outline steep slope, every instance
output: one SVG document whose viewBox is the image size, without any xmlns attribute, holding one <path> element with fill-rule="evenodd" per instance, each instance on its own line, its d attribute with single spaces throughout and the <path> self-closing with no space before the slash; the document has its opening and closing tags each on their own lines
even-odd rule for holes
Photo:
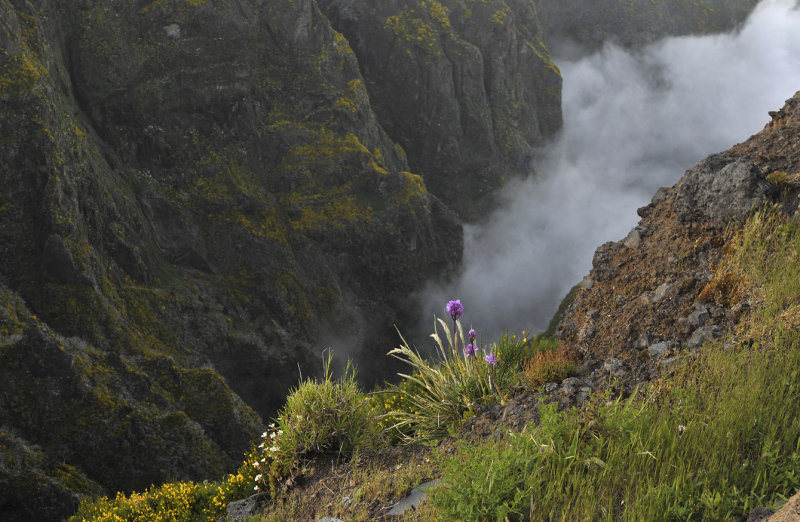
<svg viewBox="0 0 800 522">
<path fill-rule="evenodd" d="M 734 414 L 751 432 L 745 435 L 726 431 L 732 424 L 716 423 L 716 446 L 710 449 L 699 424 L 713 424 L 720 412 L 711 407 L 695 418 L 680 401 L 710 399 L 744 386 L 741 373 L 758 373 L 759 363 L 746 364 L 740 374 L 723 365 L 718 372 L 690 373 L 690 383 L 706 394 L 693 395 L 679 386 L 680 379 L 660 383 L 629 408 L 605 395 L 584 404 L 592 391 L 630 392 L 634 387 L 671 371 L 679 360 L 698 353 L 704 342 L 743 330 L 734 330 L 749 308 L 759 309 L 759 292 L 744 292 L 734 273 L 720 270 L 720 261 L 736 248 L 729 243 L 758 206 L 778 204 L 796 222 L 800 189 L 800 92 L 796 93 L 760 133 L 722 153 L 710 156 L 690 169 L 675 186 L 658 190 L 650 204 L 640 209 L 641 222 L 625 239 L 599 247 L 590 273 L 564 303 L 566 310 L 554 322 L 563 346 L 579 355 L 579 375 L 535 389 L 518 389 L 507 401 L 476 408 L 480 415 L 469 413 L 458 430 L 458 440 L 446 440 L 436 449 L 407 446 L 362 456 L 345 465 L 333 466 L 328 458 L 307 465 L 311 471 L 278 501 L 266 507 L 261 520 L 343 518 L 378 519 L 393 507 L 415 505 L 423 495 L 413 487 L 439 478 L 443 491 L 433 486 L 436 507 L 426 506 L 408 516 L 424 520 L 492 518 L 502 511 L 525 520 L 530 509 L 535 520 L 576 512 L 593 513 L 596 518 L 633 516 L 637 520 L 686 519 L 732 520 L 742 512 L 771 513 L 751 502 L 760 490 L 770 489 L 755 502 L 772 501 L 796 490 L 796 416 L 790 415 L 774 425 L 788 426 L 790 458 L 776 450 L 780 436 L 749 414 L 761 407 L 759 401 L 748 402 L 746 410 L 735 400 L 746 394 L 732 393 Z M 651 480 L 645 507 L 657 509 L 664 501 L 654 491 L 681 489 L 670 483 L 655 483 L 644 469 L 674 468 L 674 453 L 719 455 L 730 448 L 735 471 L 756 480 L 751 492 L 726 474 L 713 486 L 722 488 L 711 502 L 645 517 L 630 515 L 631 503 L 629 485 Z M 683 467 L 675 480 L 687 490 L 664 495 L 674 501 L 706 496 L 707 470 Z M 611 440 L 629 450 L 629 460 L 649 463 L 638 468 L 641 475 L 623 475 L 596 449 Z M 627 423 L 646 410 L 670 415 L 667 428 L 673 453 L 660 454 L 654 449 L 660 436 L 652 416 L 634 431 Z M 762 381 L 777 404 L 796 404 L 798 386 L 779 363 L 780 382 Z M 732 337 L 722 351 L 743 356 L 736 363 L 746 361 L 754 344 L 778 337 L 769 323 L 763 326 L 763 340 Z M 521 438 L 508 435 L 540 422 L 541 404 L 558 400 L 560 409 L 585 405 L 559 420 L 551 409 L 542 431 L 528 430 Z M 789 476 L 779 488 L 780 471 L 766 489 L 763 476 L 752 470 L 753 461 L 779 460 Z M 786 310 L 777 311 L 787 329 L 799 326 L 797 296 L 788 294 Z M 603 484 L 617 508 L 607 509 L 608 501 L 577 491 L 589 482 Z M 797 354 L 796 344 L 751 352 L 767 358 L 788 349 Z M 715 364 L 698 356 L 692 359 L 700 367 Z M 790 517 L 798 502 L 796 496 L 785 507 Z M 789 254 L 796 257 L 797 223 Z M 746 456 L 740 453 L 742 439 L 751 445 Z M 797 289 L 797 278 L 792 274 L 785 278 Z M 691 447 L 675 441 L 694 437 Z M 728 446 L 719 439 L 737 442 Z"/>
<path fill-rule="evenodd" d="M 630 391 L 637 383 L 652 378 L 706 342 L 729 332 L 752 303 L 753 296 L 742 295 L 736 274 L 711 275 L 725 253 L 722 249 L 753 209 L 765 203 L 779 203 L 790 216 L 797 211 L 800 167 L 800 96 L 799 91 L 780 111 L 771 112 L 772 119 L 760 133 L 722 153 L 710 156 L 690 169 L 674 187 L 659 189 L 648 206 L 639 209 L 640 222 L 624 240 L 604 244 L 595 252 L 592 270 L 570 296 L 571 302 L 559 324 L 558 334 L 562 341 L 582 357 L 584 378 L 572 385 L 598 387 L 612 374 Z"/>
<path fill-rule="evenodd" d="M 73 511 L 80 494 L 140 489 L 169 478 L 204 479 L 234 468 L 262 424 L 260 416 L 274 413 L 301 366 L 306 375 L 318 369 L 315 347 L 322 337 L 352 338 L 355 349 L 392 327 L 407 295 L 424 280 L 458 264 L 462 231 L 449 210 L 427 191 L 421 176 L 410 173 L 403 151 L 388 138 L 373 114 L 355 56 L 343 36 L 333 31 L 313 0 L 261 2 L 152 1 L 148 2 L 87 1 L 76 4 L 1 0 L 0 35 L 0 319 L 0 519 L 58 518 Z"/>
<path fill-rule="evenodd" d="M 546 138 L 550 137 L 561 127 L 561 77 L 544 44 L 537 12 L 531 0 L 427 0 L 368 2 L 361 0 L 321 0 L 320 5 L 336 28 L 350 41 L 357 56 L 378 119 L 389 135 L 405 149 L 412 169 L 423 175 L 430 191 L 444 201 L 460 216 L 473 220 L 490 207 L 492 190 L 514 175 L 528 172 L 530 160 Z"/>
<path fill-rule="evenodd" d="M 677 0 L 666 2 L 655 2 L 648 0 L 537 0 L 537 7 L 542 16 L 542 21 L 548 41 L 563 52 L 593 52 L 608 41 L 627 47 L 638 47 L 667 36 L 677 36 L 691 34 L 709 34 L 729 31 L 743 22 L 759 0 Z"/>
</svg>

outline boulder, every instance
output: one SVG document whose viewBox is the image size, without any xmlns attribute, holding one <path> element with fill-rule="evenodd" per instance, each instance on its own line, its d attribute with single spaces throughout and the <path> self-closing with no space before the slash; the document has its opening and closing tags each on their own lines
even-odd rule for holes
<svg viewBox="0 0 800 522">
<path fill-rule="evenodd" d="M 651 357 L 658 358 L 662 357 L 666 353 L 670 351 L 676 350 L 679 346 L 679 344 L 675 342 L 661 342 L 652 345 L 648 347 L 648 352 Z"/>
<path fill-rule="evenodd" d="M 690 348 L 698 348 L 707 342 L 713 341 L 722 335 L 723 331 L 721 327 L 714 325 L 698 327 L 692 334 L 686 345 Z"/>
<path fill-rule="evenodd" d="M 252 517 L 257 516 L 268 504 L 270 498 L 268 493 L 260 492 L 242 500 L 232 502 L 227 505 L 225 515 L 219 518 L 219 522 L 241 522 Z"/>
<path fill-rule="evenodd" d="M 796 522 L 800 521 L 800 491 L 792 497 L 776 512 L 768 518 L 769 522 Z"/>
<path fill-rule="evenodd" d="M 688 170 L 676 187 L 675 193 L 674 208 L 682 223 L 710 222 L 717 228 L 722 229 L 732 221 L 743 222 L 753 208 L 773 199 L 777 194 L 777 188 L 765 178 L 760 169 L 751 162 L 722 154 L 715 154 L 707 158 Z"/>
</svg>

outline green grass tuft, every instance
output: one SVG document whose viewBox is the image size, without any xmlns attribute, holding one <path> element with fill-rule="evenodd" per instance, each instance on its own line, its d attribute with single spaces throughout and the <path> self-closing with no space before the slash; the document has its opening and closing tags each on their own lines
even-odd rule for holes
<svg viewBox="0 0 800 522">
<path fill-rule="evenodd" d="M 754 307 L 733 338 L 704 347 L 702 353 L 685 364 L 671 377 L 658 381 L 646 391 L 623 401 L 597 397 L 587 409 L 556 413 L 554 405 L 541 406 L 542 424 L 501 440 L 475 444 L 462 443 L 456 455 L 442 457 L 443 485 L 432 492 L 432 506 L 437 519 L 504 520 L 733 520 L 745 518 L 757 506 L 775 507 L 800 488 L 800 330 L 794 327 L 800 286 L 800 226 L 773 209 L 766 209 L 753 216 L 736 238 L 719 273 L 741 273 Z M 740 345 L 735 338 L 749 340 Z"/>
</svg>

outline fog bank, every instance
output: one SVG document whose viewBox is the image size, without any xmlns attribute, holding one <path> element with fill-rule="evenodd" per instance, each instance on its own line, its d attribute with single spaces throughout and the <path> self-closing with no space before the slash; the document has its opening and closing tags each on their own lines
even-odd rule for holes
<svg viewBox="0 0 800 522">
<path fill-rule="evenodd" d="M 422 326 L 429 332 L 433 315 L 444 316 L 443 305 L 450 299 L 461 299 L 465 309 L 464 322 L 483 332 L 488 341 L 505 331 L 538 330 L 545 328 L 563 295 L 589 272 L 594 250 L 604 242 L 621 240 L 639 220 L 635 209 L 648 203 L 657 187 L 674 185 L 688 168 L 711 153 L 723 151 L 762 129 L 769 120 L 768 111 L 779 109 L 800 87 L 800 11 L 796 0 L 763 0 L 740 30 L 720 36 L 666 38 L 634 54 L 608 44 L 600 52 L 573 62 L 557 61 L 564 79 L 563 101 L 564 127 L 559 137 L 543 151 L 534 167 L 537 175 L 511 183 L 501 196 L 501 207 L 479 224 L 465 228 L 464 270 L 449 284 L 431 284 L 421 296 Z"/>
</svg>

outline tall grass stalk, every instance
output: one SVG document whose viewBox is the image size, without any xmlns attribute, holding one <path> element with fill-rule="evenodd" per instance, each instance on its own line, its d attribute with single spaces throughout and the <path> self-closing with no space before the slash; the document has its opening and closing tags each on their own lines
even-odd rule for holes
<svg viewBox="0 0 800 522">
<path fill-rule="evenodd" d="M 412 407 L 407 411 L 392 412 L 396 419 L 395 429 L 408 434 L 404 437 L 407 442 L 434 440 L 443 437 L 454 424 L 461 420 L 464 412 L 470 409 L 475 402 L 482 402 L 493 395 L 486 365 L 476 357 L 469 357 L 454 351 L 455 335 L 460 336 L 462 346 L 466 346 L 460 322 L 456 322 L 455 332 L 451 331 L 445 321 L 436 319 L 442 330 L 441 335 L 436 324 L 432 336 L 438 349 L 439 361 L 434 363 L 428 361 L 412 348 L 400 333 L 402 345 L 390 351 L 389 355 L 409 364 L 414 370 L 411 374 L 399 374 L 405 379 L 415 384 L 413 394 L 406 394 L 405 399 Z"/>
</svg>

